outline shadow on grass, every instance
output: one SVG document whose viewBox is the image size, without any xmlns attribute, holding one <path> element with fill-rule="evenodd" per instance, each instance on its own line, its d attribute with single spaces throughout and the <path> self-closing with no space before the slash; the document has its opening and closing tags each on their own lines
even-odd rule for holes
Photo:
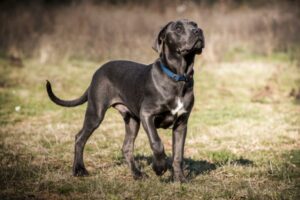
<svg viewBox="0 0 300 200">
<path fill-rule="evenodd" d="M 215 170 L 219 167 L 226 165 L 230 165 L 249 166 L 253 166 L 254 162 L 248 159 L 242 158 L 231 160 L 227 162 L 220 162 L 212 163 L 205 160 L 197 160 L 189 158 L 185 158 L 187 159 L 184 159 L 184 171 L 187 171 L 187 178 L 191 180 L 192 179 L 193 179 L 199 175 L 211 172 L 211 171 Z M 153 157 L 152 156 L 138 155 L 134 159 L 139 162 L 142 166 L 142 168 L 145 162 L 146 164 L 147 165 L 151 165 L 153 161 Z M 171 160 L 169 157 L 168 159 L 168 168 L 171 172 L 172 168 Z"/>
<path fill-rule="evenodd" d="M 240 159 L 237 159 L 230 161 L 230 164 L 234 165 L 247 166 L 253 166 L 254 164 L 254 162 L 250 160 L 242 158 L 238 158 Z"/>
<path fill-rule="evenodd" d="M 188 172 L 187 178 L 192 179 L 199 175 L 206 173 L 210 173 L 209 172 L 217 169 L 217 165 L 213 163 L 209 162 L 205 160 L 195 160 L 188 158 L 189 159 L 184 159 L 185 164 L 185 168 Z"/>
<path fill-rule="evenodd" d="M 212 163 L 205 160 L 195 160 L 188 158 L 189 159 L 184 159 L 185 165 L 187 167 L 185 167 L 188 172 L 187 178 L 192 179 L 198 176 L 199 175 L 211 172 L 211 171 L 215 170 L 219 167 L 221 167 L 228 164 L 233 165 L 247 166 L 251 166 L 253 165 L 253 161 L 247 159 L 241 158 L 229 161 L 227 163 L 223 162 L 219 163 L 220 162 Z"/>
<path fill-rule="evenodd" d="M 0 194 L 0 199 L 30 199 L 32 190 L 32 185 L 31 183 L 35 182 L 38 178 L 38 176 L 41 171 L 41 167 L 37 165 L 32 165 L 33 156 L 22 152 L 15 151 L 11 148 L 6 147 L 3 143 L 0 143 L 0 189 L 1 187 Z"/>
<path fill-rule="evenodd" d="M 46 174 L 51 173 L 67 173 L 69 169 L 63 161 L 58 163 L 51 161 L 40 163 L 33 154 L 29 152 L 25 149 L 15 149 L 13 146 L 7 145 L 2 142 L 0 142 L 0 195 L 0 199 L 45 199 L 43 198 L 39 198 L 37 193 L 42 192 L 49 192 L 58 194 L 63 193 L 60 191 L 63 186 L 64 182 L 61 182 L 58 184 L 49 179 Z M 0 141 L 4 138 L 0 134 Z"/>
</svg>

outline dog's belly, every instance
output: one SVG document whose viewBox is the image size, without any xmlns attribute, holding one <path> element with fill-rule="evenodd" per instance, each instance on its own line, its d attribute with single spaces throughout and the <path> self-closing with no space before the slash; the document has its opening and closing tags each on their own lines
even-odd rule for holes
<svg viewBox="0 0 300 200">
<path fill-rule="evenodd" d="M 167 128 L 171 127 L 174 123 L 177 117 L 173 115 L 169 112 L 161 114 L 157 116 L 156 117 L 154 123 L 155 123 L 155 127 L 158 128 Z"/>
</svg>

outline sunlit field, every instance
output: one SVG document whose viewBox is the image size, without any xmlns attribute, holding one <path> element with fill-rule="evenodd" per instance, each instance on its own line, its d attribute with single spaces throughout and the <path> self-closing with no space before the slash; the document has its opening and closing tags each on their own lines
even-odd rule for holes
<svg viewBox="0 0 300 200">
<path fill-rule="evenodd" d="M 140 131 L 136 144 L 135 155 L 143 170 L 149 174 L 149 179 L 142 181 L 134 181 L 120 151 L 124 134 L 123 120 L 116 111 L 110 110 L 100 128 L 95 131 L 85 148 L 85 161 L 91 176 L 84 178 L 72 178 L 71 171 L 73 156 L 74 135 L 81 129 L 85 106 L 70 109 L 58 107 L 49 101 L 44 87 L 46 78 L 54 81 L 55 92 L 66 99 L 79 96 L 88 85 L 93 72 L 97 67 L 96 63 L 85 62 L 67 63 L 60 66 L 42 65 L 30 60 L 25 62 L 26 67 L 17 70 L 2 60 L 1 69 L 6 78 L 6 86 L 1 88 L 1 196 L 20 198 L 85 198 L 171 199 L 172 198 L 185 199 L 189 197 L 206 199 L 219 198 L 238 199 L 242 198 L 265 199 L 296 199 L 297 187 L 299 183 L 299 133 L 300 117 L 299 102 L 289 95 L 289 89 L 295 87 L 300 77 L 299 69 L 286 60 L 256 60 L 196 66 L 195 88 L 196 98 L 195 106 L 190 120 L 185 155 L 186 174 L 190 182 L 182 185 L 170 182 L 170 172 L 161 177 L 156 177 L 151 168 L 151 151 L 144 131 Z M 167 153 L 171 155 L 171 130 L 161 130 L 160 134 L 164 142 Z"/>
</svg>

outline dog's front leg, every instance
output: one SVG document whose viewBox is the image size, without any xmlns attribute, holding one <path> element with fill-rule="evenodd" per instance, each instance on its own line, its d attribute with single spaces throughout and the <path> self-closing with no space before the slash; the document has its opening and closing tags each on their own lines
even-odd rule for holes
<svg viewBox="0 0 300 200">
<path fill-rule="evenodd" d="M 141 119 L 144 128 L 148 136 L 151 148 L 153 152 L 154 158 L 152 168 L 153 166 L 153 169 L 157 175 L 163 175 L 167 168 L 166 154 L 165 153 L 163 144 L 157 132 L 154 122 L 154 115 L 153 115 L 146 114 L 142 116 L 142 121 Z"/>
<path fill-rule="evenodd" d="M 176 122 L 173 128 L 172 142 L 173 160 L 172 164 L 173 170 L 173 180 L 176 181 L 185 182 L 187 181 L 184 175 L 183 170 L 183 160 L 184 150 L 185 140 L 187 132 L 187 117 L 182 117 L 181 119 Z"/>
</svg>

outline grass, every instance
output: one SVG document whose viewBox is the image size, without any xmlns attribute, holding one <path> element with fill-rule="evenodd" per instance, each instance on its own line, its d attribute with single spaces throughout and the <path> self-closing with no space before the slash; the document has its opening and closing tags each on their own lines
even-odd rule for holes
<svg viewBox="0 0 300 200">
<path fill-rule="evenodd" d="M 272 55 L 267 58 L 245 56 L 242 60 L 231 59 L 227 62 L 208 64 L 201 63 L 197 60 L 195 70 L 195 106 L 190 120 L 185 152 L 185 172 L 190 182 L 183 184 L 170 182 L 170 172 L 158 178 L 151 169 L 151 152 L 145 132 L 141 129 L 136 142 L 135 156 L 142 168 L 149 176 L 148 180 L 134 181 L 120 151 L 124 135 L 124 127 L 121 116 L 114 110 L 109 110 L 103 123 L 95 132 L 88 142 L 85 151 L 85 162 L 91 176 L 83 178 L 76 178 L 71 175 L 73 156 L 74 137 L 81 126 L 86 105 L 71 109 L 59 107 L 50 102 L 45 91 L 45 79 L 52 80 L 54 90 L 59 96 L 68 99 L 79 97 L 89 84 L 92 74 L 100 63 L 75 60 L 63 63 L 59 66 L 39 63 L 35 60 L 25 60 L 23 68 L 12 67 L 6 60 L 0 60 L 1 79 L 0 84 L 0 187 L 0 199 L 189 199 L 299 199 L 300 167 L 300 111 L 299 102 L 288 95 L 292 88 L 299 87 L 300 69 L 283 55 Z M 171 130 L 159 130 L 167 152 L 171 156 Z M 271 92 L 265 92 L 265 86 L 269 86 Z"/>
</svg>

